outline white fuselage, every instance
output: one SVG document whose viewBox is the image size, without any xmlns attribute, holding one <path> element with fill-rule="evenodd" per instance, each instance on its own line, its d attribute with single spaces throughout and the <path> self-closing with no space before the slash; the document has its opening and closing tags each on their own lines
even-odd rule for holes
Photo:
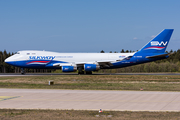
<svg viewBox="0 0 180 120">
<path fill-rule="evenodd" d="M 116 62 L 117 60 L 121 60 L 129 56 L 133 56 L 135 54 L 133 53 L 61 53 L 45 51 L 20 51 L 16 54 L 6 59 L 6 62 L 11 61 L 19 61 L 36 60 L 47 60 L 52 58 L 48 58 L 47 56 L 51 56 L 54 57 L 53 60 L 57 61 L 61 61 L 69 63 L 86 63 L 106 61 Z"/>
</svg>

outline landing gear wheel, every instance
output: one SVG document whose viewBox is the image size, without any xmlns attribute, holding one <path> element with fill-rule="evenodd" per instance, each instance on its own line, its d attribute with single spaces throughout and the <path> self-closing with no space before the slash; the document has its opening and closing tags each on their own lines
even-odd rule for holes
<svg viewBox="0 0 180 120">
<path fill-rule="evenodd" d="M 25 73 L 25 71 L 22 67 L 21 69 L 21 74 L 24 75 Z"/>
<path fill-rule="evenodd" d="M 92 73 L 92 71 L 86 71 L 86 74 L 91 75 Z"/>
<path fill-rule="evenodd" d="M 78 71 L 78 74 L 84 74 L 84 71 Z"/>
<path fill-rule="evenodd" d="M 83 68 L 82 67 L 78 67 L 78 74 L 84 74 Z"/>
</svg>

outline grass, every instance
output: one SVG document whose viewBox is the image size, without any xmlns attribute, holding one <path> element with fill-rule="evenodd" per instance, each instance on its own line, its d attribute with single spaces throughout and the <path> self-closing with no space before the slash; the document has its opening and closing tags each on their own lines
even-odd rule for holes
<svg viewBox="0 0 180 120">
<path fill-rule="evenodd" d="M 136 120 L 134 119 L 143 120 L 162 120 L 166 119 L 167 120 L 171 120 L 180 119 L 179 112 L 139 112 L 121 111 L 103 111 L 103 113 L 99 113 L 98 111 L 86 111 L 81 110 L 77 111 L 73 110 L 23 110 L 5 109 L 0 109 L 0 119 L 5 119 L 12 120 L 16 119 L 17 120 L 25 120 L 23 119 L 29 120 L 33 119 L 38 120 L 38 119 L 49 120 L 49 119 L 58 120 L 96 120 L 102 119 L 112 120 Z"/>
<path fill-rule="evenodd" d="M 28 88 L 35 89 L 74 89 L 93 90 L 139 90 L 142 88 L 146 91 L 180 91 L 180 76 L 176 75 L 170 75 L 166 76 L 162 75 L 62 75 L 56 76 L 26 76 L 20 77 L 22 76 L 14 77 L 0 77 L 0 88 L 25 88 L 30 89 Z M 48 81 L 51 81 L 49 80 L 54 80 L 55 85 L 48 85 Z"/>
</svg>

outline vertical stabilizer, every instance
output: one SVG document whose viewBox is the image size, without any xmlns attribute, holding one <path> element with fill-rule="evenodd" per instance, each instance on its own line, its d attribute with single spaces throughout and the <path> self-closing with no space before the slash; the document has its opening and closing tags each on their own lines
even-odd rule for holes
<svg viewBox="0 0 180 120">
<path fill-rule="evenodd" d="M 142 48 L 139 52 L 144 53 L 164 53 L 168 44 L 173 31 L 173 29 L 164 29 L 163 31 L 154 38 Z"/>
</svg>

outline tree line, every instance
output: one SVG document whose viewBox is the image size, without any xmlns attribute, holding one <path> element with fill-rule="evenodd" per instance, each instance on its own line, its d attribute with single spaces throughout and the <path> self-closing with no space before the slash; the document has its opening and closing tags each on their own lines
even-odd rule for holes
<svg viewBox="0 0 180 120">
<path fill-rule="evenodd" d="M 180 72 L 180 49 L 176 50 L 178 51 L 165 51 L 168 53 L 172 53 L 169 58 L 161 60 L 160 60 L 153 62 L 141 64 L 133 66 L 123 68 L 113 69 L 103 69 L 97 72 L 106 73 L 113 73 L 130 72 Z M 20 73 L 20 68 L 9 65 L 4 62 L 5 59 L 15 54 L 13 53 L 7 52 L 5 49 L 4 51 L 0 51 L 0 73 Z M 34 73 L 41 72 L 39 73 L 48 72 L 53 72 L 56 70 L 48 69 L 26 69 L 26 72 Z M 120 53 L 126 53 L 133 52 L 135 51 L 121 49 Z M 104 53 L 103 49 L 100 53 Z M 116 51 L 113 53 L 117 53 Z M 112 51 L 109 52 L 112 53 Z"/>
</svg>

